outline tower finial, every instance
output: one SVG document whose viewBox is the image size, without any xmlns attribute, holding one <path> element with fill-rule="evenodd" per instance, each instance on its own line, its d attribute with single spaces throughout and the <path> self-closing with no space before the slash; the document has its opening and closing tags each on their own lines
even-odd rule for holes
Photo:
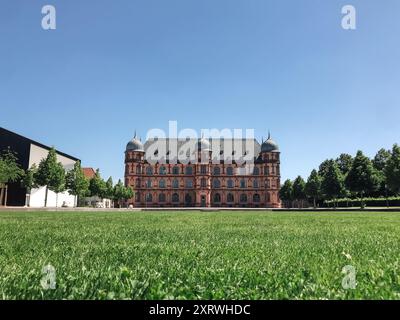
<svg viewBox="0 0 400 320">
<path fill-rule="evenodd" d="M 268 141 L 271 137 L 270 130 L 268 130 Z"/>
<path fill-rule="evenodd" d="M 135 140 L 137 136 L 136 130 L 135 128 L 134 135 Z"/>
</svg>

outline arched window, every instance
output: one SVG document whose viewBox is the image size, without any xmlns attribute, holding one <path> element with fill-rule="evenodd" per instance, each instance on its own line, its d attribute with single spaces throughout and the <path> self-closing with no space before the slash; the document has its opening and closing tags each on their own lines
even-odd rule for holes
<svg viewBox="0 0 400 320">
<path fill-rule="evenodd" d="M 136 188 L 140 188 L 140 179 L 136 179 Z"/>
<path fill-rule="evenodd" d="M 229 179 L 227 182 L 227 187 L 230 188 L 234 188 L 234 184 L 233 180 Z"/>
<path fill-rule="evenodd" d="M 207 166 L 205 165 L 201 165 L 200 170 L 201 170 L 201 174 L 206 174 L 207 172 Z"/>
<path fill-rule="evenodd" d="M 269 168 L 270 167 L 266 166 L 264 168 L 264 175 L 269 175 Z"/>
<path fill-rule="evenodd" d="M 234 202 L 234 197 L 232 193 L 228 193 L 227 198 L 227 202 Z"/>
<path fill-rule="evenodd" d="M 253 202 L 258 203 L 260 202 L 260 195 L 258 194 L 254 194 L 253 197 Z"/>
<path fill-rule="evenodd" d="M 240 182 L 240 188 L 246 188 L 246 181 L 243 179 L 241 179 Z"/>
<path fill-rule="evenodd" d="M 268 180 L 265 181 L 265 186 L 266 188 L 270 188 L 270 181 Z"/>
<path fill-rule="evenodd" d="M 220 168 L 218 167 L 214 167 L 213 172 L 214 175 L 220 175 Z"/>
<path fill-rule="evenodd" d="M 175 192 L 172 196 L 172 202 L 179 202 L 179 195 L 176 193 Z"/>
<path fill-rule="evenodd" d="M 191 204 L 192 203 L 192 199 L 191 195 L 187 193 L 185 196 L 185 203 L 187 204 Z"/>
<path fill-rule="evenodd" d="M 159 202 L 165 202 L 166 200 L 166 195 L 164 193 L 160 193 L 158 199 L 159 197 Z"/>
<path fill-rule="evenodd" d="M 165 188 L 166 186 L 164 178 L 163 180 L 162 178 L 159 182 L 159 188 Z"/>
<path fill-rule="evenodd" d="M 185 187 L 188 188 L 193 188 L 193 180 L 191 179 L 186 179 L 185 182 Z"/>
<path fill-rule="evenodd" d="M 241 194 L 240 197 L 240 202 L 244 203 L 247 202 L 247 195 L 245 194 Z"/>
<path fill-rule="evenodd" d="M 219 193 L 217 193 L 215 194 L 213 199 L 214 203 L 220 203 L 221 201 L 221 197 Z"/>
<path fill-rule="evenodd" d="M 260 173 L 259 168 L 255 166 L 253 170 L 253 175 L 259 175 Z"/>
<path fill-rule="evenodd" d="M 142 167 L 141 166 L 137 166 L 136 172 L 137 174 L 141 174 L 142 172 Z"/>
<path fill-rule="evenodd" d="M 207 187 L 207 183 L 205 178 L 202 178 L 201 181 L 201 187 L 203 188 Z"/>
<path fill-rule="evenodd" d="M 152 187 L 152 183 L 151 179 L 147 179 L 146 184 L 146 188 L 151 188 Z"/>
<path fill-rule="evenodd" d="M 192 166 L 188 166 L 187 168 L 186 166 L 185 173 L 187 175 L 193 175 L 193 167 Z"/>
<path fill-rule="evenodd" d="M 138 192 L 135 193 L 135 198 L 136 202 L 140 202 L 141 196 L 140 198 L 140 193 Z"/>
<path fill-rule="evenodd" d="M 175 188 L 179 188 L 179 183 L 178 179 L 174 179 L 172 182 L 172 187 Z"/>
<path fill-rule="evenodd" d="M 259 183 L 257 179 L 254 179 L 253 182 L 253 188 L 259 188 Z"/>
<path fill-rule="evenodd" d="M 213 179 L 213 187 L 216 188 L 220 188 L 221 184 L 219 179 Z"/>
<path fill-rule="evenodd" d="M 226 171 L 228 176 L 229 174 L 230 176 L 233 175 L 233 168 L 232 167 L 228 167 Z"/>
<path fill-rule="evenodd" d="M 267 193 L 266 196 L 266 202 L 270 202 L 271 200 L 270 193 Z"/>
<path fill-rule="evenodd" d="M 146 174 L 149 175 L 153 175 L 153 171 L 152 167 L 147 167 L 146 170 Z"/>
<path fill-rule="evenodd" d="M 165 166 L 161 166 L 159 170 L 159 174 L 161 175 L 165 175 L 167 171 Z"/>
<path fill-rule="evenodd" d="M 178 166 L 174 166 L 172 170 L 172 172 L 174 175 L 178 175 L 179 173 L 179 167 Z"/>
<path fill-rule="evenodd" d="M 146 202 L 152 202 L 153 201 L 152 198 L 152 194 L 151 193 L 147 193 L 146 196 Z"/>
</svg>

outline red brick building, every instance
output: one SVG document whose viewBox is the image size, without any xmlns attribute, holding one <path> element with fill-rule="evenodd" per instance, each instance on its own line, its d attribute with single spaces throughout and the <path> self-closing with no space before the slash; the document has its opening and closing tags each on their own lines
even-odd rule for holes
<svg viewBox="0 0 400 320">
<path fill-rule="evenodd" d="M 280 201 L 278 193 L 280 186 L 280 154 L 278 146 L 270 137 L 260 144 L 254 139 L 194 139 L 150 139 L 143 144 L 136 136 L 127 145 L 125 153 L 125 184 L 135 190 L 135 197 L 129 200 L 127 204 L 137 207 L 259 207 L 276 208 L 280 207 Z M 185 145 L 191 145 L 196 147 L 187 149 L 185 154 Z M 176 147 L 177 153 L 171 152 Z M 245 164 L 243 159 L 247 159 Z"/>
</svg>

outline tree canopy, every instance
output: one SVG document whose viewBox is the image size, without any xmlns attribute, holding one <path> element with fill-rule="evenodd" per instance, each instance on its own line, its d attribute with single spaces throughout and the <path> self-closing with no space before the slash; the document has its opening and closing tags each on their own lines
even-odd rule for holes
<svg viewBox="0 0 400 320">
<path fill-rule="evenodd" d="M 387 161 L 385 169 L 386 183 L 389 189 L 393 192 L 397 194 L 400 193 L 400 148 L 396 143 L 393 147 L 390 158 Z"/>
<path fill-rule="evenodd" d="M 39 164 L 38 169 L 34 175 L 34 179 L 37 185 L 46 187 L 45 196 L 45 207 L 47 205 L 48 190 L 54 191 L 58 196 L 58 193 L 65 190 L 65 170 L 62 164 L 57 161 L 57 156 L 55 148 L 51 148 L 48 153 L 47 157 L 41 160 Z"/>
<path fill-rule="evenodd" d="M 346 185 L 350 191 L 356 193 L 362 197 L 366 194 L 370 194 L 371 193 L 379 188 L 379 177 L 377 172 L 369 158 L 363 155 L 362 151 L 358 151 L 355 157 L 350 170 L 347 176 L 345 181 Z"/>
<path fill-rule="evenodd" d="M 74 165 L 74 168 L 67 173 L 66 178 L 66 184 L 68 191 L 71 195 L 74 195 L 80 197 L 84 197 L 88 195 L 89 191 L 89 182 L 87 178 L 85 176 L 82 170 L 80 161 L 76 161 Z"/>
<path fill-rule="evenodd" d="M 6 184 L 20 180 L 24 176 L 24 171 L 18 163 L 18 159 L 16 153 L 9 149 L 5 149 L 0 155 L 0 184 Z"/>
<path fill-rule="evenodd" d="M 306 196 L 313 199 L 313 203 L 315 209 L 316 206 L 316 202 L 321 196 L 321 188 L 322 180 L 320 176 L 316 170 L 314 168 L 311 173 L 307 181 L 305 186 L 305 190 Z"/>
</svg>

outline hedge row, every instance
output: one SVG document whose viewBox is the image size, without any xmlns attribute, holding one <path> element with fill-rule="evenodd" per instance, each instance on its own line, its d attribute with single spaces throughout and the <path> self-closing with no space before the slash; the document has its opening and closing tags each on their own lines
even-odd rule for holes
<svg viewBox="0 0 400 320">
<path fill-rule="evenodd" d="M 363 200 L 365 205 L 369 207 L 384 207 L 388 205 L 391 206 L 400 206 L 400 197 L 390 197 L 386 198 L 364 198 Z M 338 207 L 361 207 L 361 202 L 362 204 L 361 198 L 352 199 L 348 198 L 344 198 L 336 200 Z M 330 201 L 324 201 L 324 206 L 327 207 L 331 207 L 335 204 L 333 200 L 328 200 Z"/>
</svg>

